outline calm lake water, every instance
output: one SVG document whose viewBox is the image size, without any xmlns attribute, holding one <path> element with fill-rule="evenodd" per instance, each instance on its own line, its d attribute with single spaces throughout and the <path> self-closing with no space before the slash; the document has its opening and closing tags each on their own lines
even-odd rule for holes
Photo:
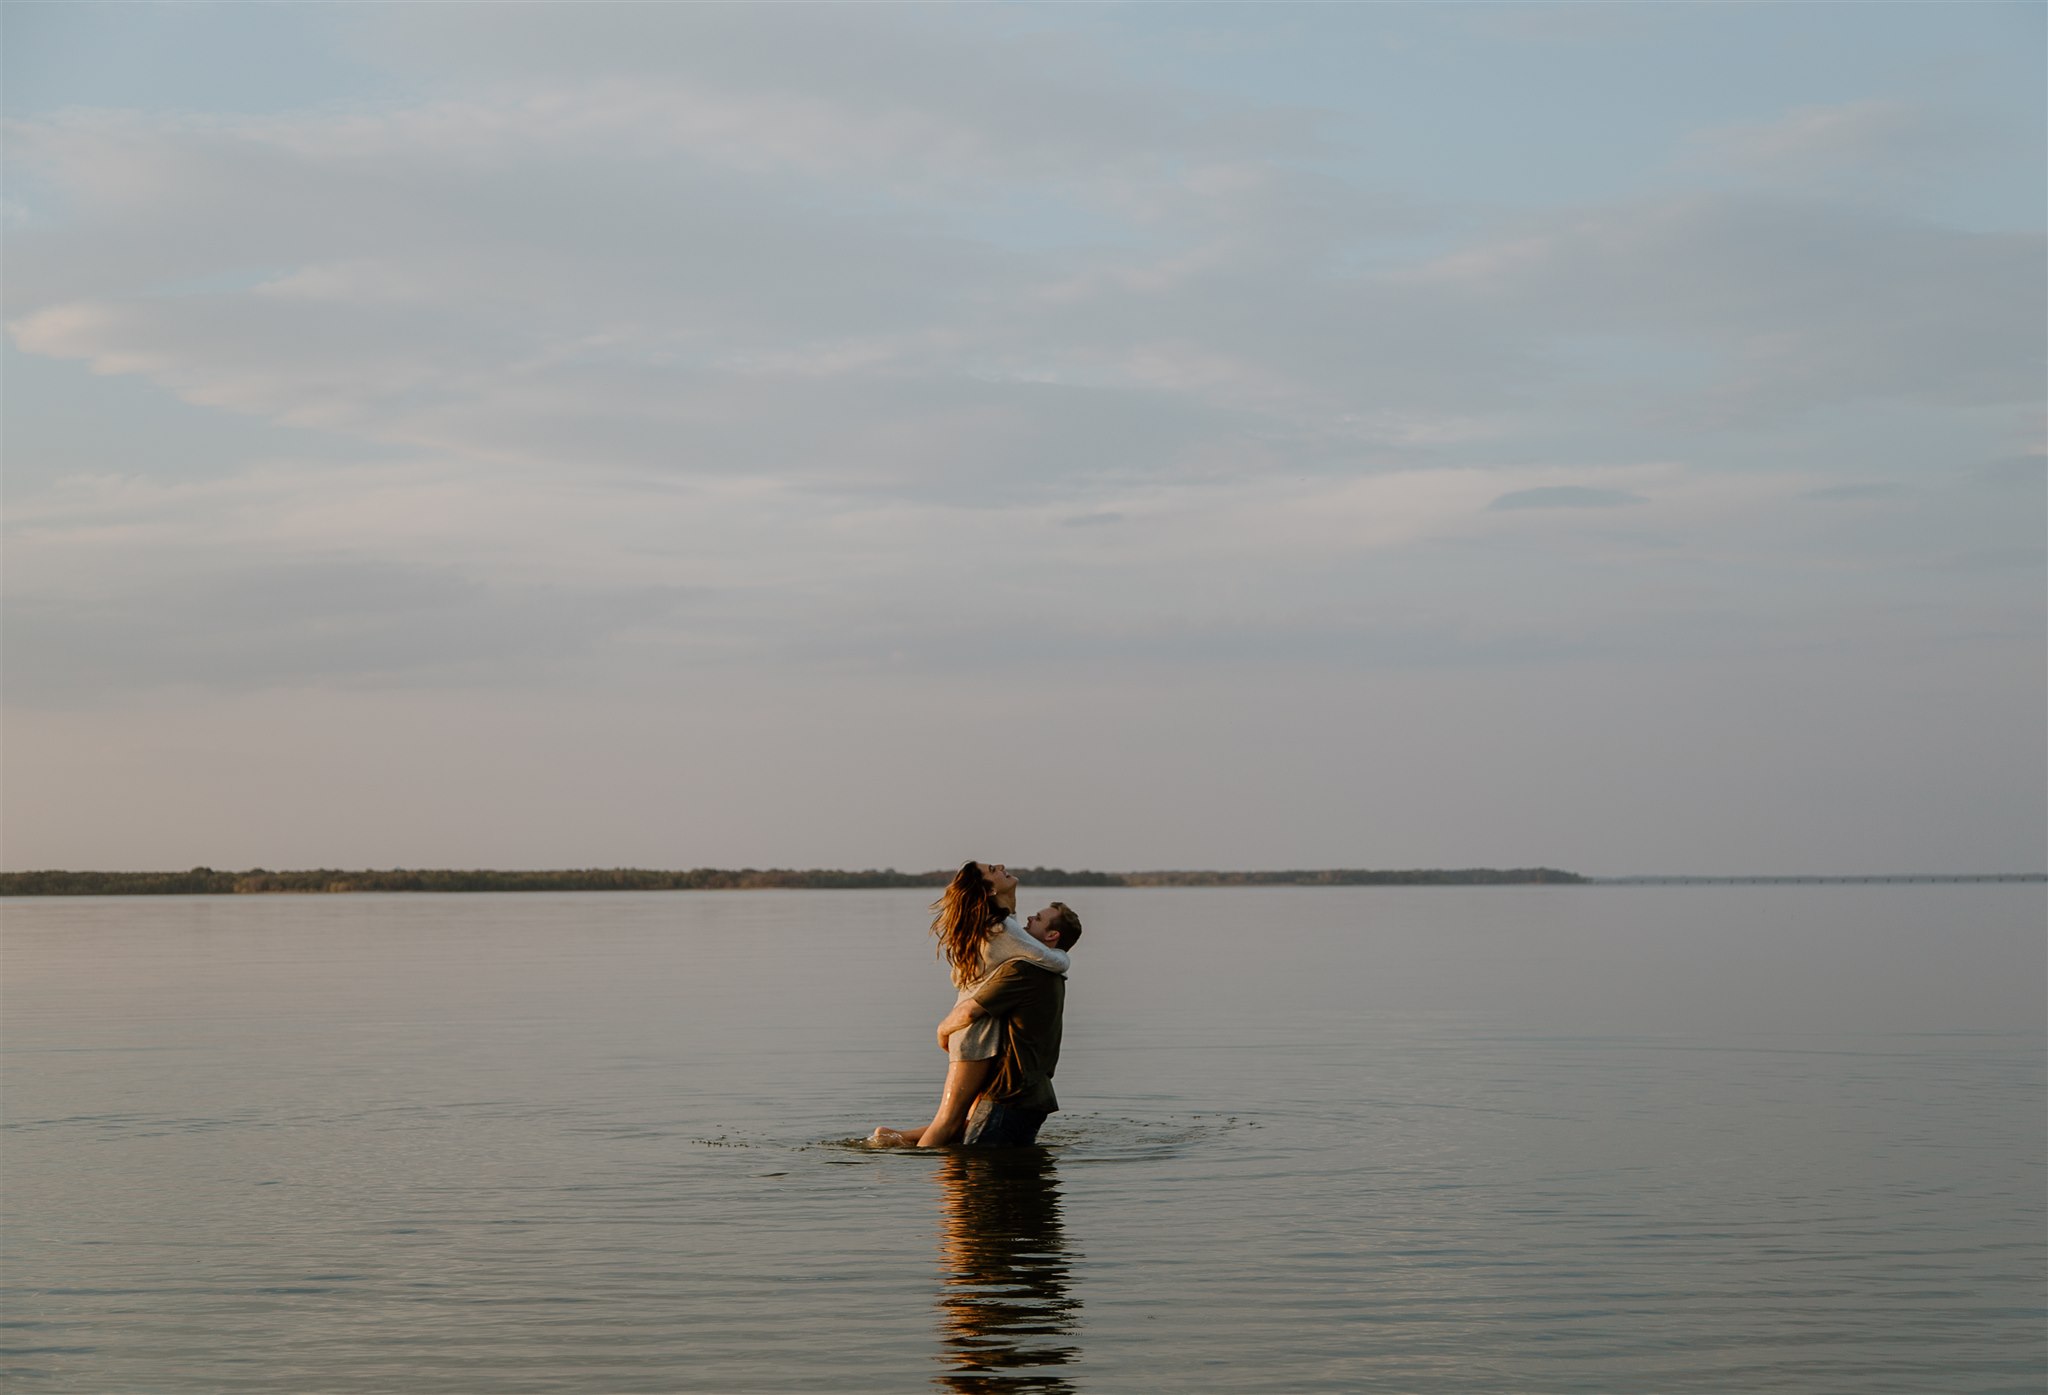
<svg viewBox="0 0 2048 1395">
<path fill-rule="evenodd" d="M 9 1391 L 154 1392 L 888 1391 L 2039 1392 L 2047 1379 L 2048 897 L 2040 885 L 1947 887 L 1023 890 L 1026 910 L 1059 893 L 1083 914 L 1050 1147 L 1018 1155 L 876 1153 L 848 1140 L 929 1114 L 944 1065 L 929 1028 L 951 1003 L 917 891 L 10 900 L 4 904 L 5 1375 Z"/>
</svg>

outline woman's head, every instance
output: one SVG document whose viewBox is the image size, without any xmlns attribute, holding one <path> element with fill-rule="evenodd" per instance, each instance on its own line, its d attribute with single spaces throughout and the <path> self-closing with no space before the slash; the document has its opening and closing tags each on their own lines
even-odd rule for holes
<svg viewBox="0 0 2048 1395">
<path fill-rule="evenodd" d="M 968 865 L 979 869 L 993 896 L 1007 905 L 1014 907 L 1014 893 L 1018 885 L 1018 879 L 1013 875 L 1009 874 L 1005 864 L 976 862 Z"/>
<path fill-rule="evenodd" d="M 962 866 L 933 905 L 932 932 L 938 941 L 938 954 L 948 962 L 956 985 L 963 986 L 980 976 L 983 947 L 1001 925 L 1018 884 L 1003 865 L 970 861 Z"/>
</svg>

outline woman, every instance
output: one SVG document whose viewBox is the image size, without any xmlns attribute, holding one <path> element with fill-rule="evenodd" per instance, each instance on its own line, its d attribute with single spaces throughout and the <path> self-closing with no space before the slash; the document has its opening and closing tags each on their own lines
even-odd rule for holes
<svg viewBox="0 0 2048 1395">
<path fill-rule="evenodd" d="M 1062 951 L 1026 931 L 1014 918 L 1018 880 L 1002 865 L 969 861 L 960 868 L 933 907 L 932 931 L 962 998 L 980 980 L 1011 958 L 1024 958 L 1056 972 L 1066 972 L 1069 960 Z M 1001 1046 L 1000 1022 L 984 1017 L 947 1039 L 949 1063 L 939 1106 L 930 1124 L 920 1129 L 877 1128 L 869 1139 L 878 1144 L 933 1147 L 956 1142 L 974 1100 L 988 1080 Z M 1032 929 L 1040 929 L 1035 915 Z"/>
</svg>

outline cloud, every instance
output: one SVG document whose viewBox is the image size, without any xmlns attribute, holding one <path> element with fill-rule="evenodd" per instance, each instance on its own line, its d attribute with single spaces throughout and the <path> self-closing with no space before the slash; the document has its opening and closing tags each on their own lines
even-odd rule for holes
<svg viewBox="0 0 2048 1395">
<path fill-rule="evenodd" d="M 2028 454 L 2007 457 L 1992 461 L 1978 467 L 1973 473 L 1973 478 L 1987 487 L 1996 488 L 2039 488 L 2048 482 L 2048 455 Z"/>
<path fill-rule="evenodd" d="M 443 568 L 352 560 L 273 563 L 226 565 L 137 588 L 122 588 L 97 599 L 75 592 L 10 598 L 7 623 L 9 700 L 31 705 L 168 686 L 195 686 L 229 691 L 320 683 L 445 686 L 541 679 L 634 626 L 666 620 L 703 598 L 689 589 L 670 587 L 495 587 Z"/>
<path fill-rule="evenodd" d="M 1542 5 L 1475 5 L 1461 8 L 1460 20 L 1471 32 L 1494 40 L 1548 44 L 1605 44 L 1644 37 L 1651 18 L 1634 6 L 1581 3 Z"/>
<path fill-rule="evenodd" d="M 63 194 L 66 207 L 10 239 L 9 330 L 22 350 L 145 378 L 193 402 L 391 447 L 476 461 L 664 477 L 746 475 L 826 490 L 1000 500 L 1060 494 L 1085 507 L 1106 482 L 1353 473 L 1433 460 L 1469 465 L 1492 439 L 1536 440 L 1579 454 L 1589 410 L 1615 416 L 1638 457 L 1669 433 L 1753 426 L 1876 399 L 1943 406 L 2032 402 L 2040 379 L 2041 242 L 1953 229 L 1825 200 L 1719 193 L 1649 198 L 1495 223 L 1446 250 L 1447 230 L 1353 176 L 1297 163 L 1301 145 L 1246 104 L 1090 77 L 1073 100 L 1111 132 L 1093 144 L 1075 127 L 1028 135 L 1042 91 L 924 76 L 893 92 L 896 69 L 919 43 L 974 47 L 948 20 L 874 70 L 829 76 L 813 48 L 749 78 L 789 37 L 782 19 L 611 17 L 649 50 L 600 79 L 553 11 L 535 10 L 500 40 L 432 20 L 407 43 L 481 42 L 478 72 L 546 73 L 540 92 L 482 78 L 411 105 L 230 118 L 71 111 L 13 125 L 9 156 Z M 858 157 L 806 127 L 787 139 L 748 105 L 788 101 L 851 131 Z M 702 24 L 742 56 L 724 78 L 686 40 Z M 1074 245 L 1057 232 L 1076 217 L 1103 234 Z M 957 152 L 938 129 L 974 132 Z"/>
<path fill-rule="evenodd" d="M 1600 509 L 1645 503 L 1643 496 L 1623 490 L 1582 486 L 1562 485 L 1518 490 L 1498 496 L 1487 507 L 1493 511 L 1539 509 Z"/>
<path fill-rule="evenodd" d="M 1867 482 L 1830 486 L 1806 491 L 1799 496 L 1805 500 L 1834 503 L 1856 503 L 1882 501 L 1900 498 L 1906 493 L 1902 486 L 1892 483 Z"/>
<path fill-rule="evenodd" d="M 927 12 L 624 7 L 593 18 L 538 6 L 493 16 L 447 8 L 358 16 L 356 41 L 422 77 L 416 97 L 259 117 L 60 110 L 9 127 L 8 158 L 33 176 L 34 206 L 9 238 L 8 330 L 22 352 L 156 384 L 188 402 L 319 433 L 364 457 L 347 469 L 252 458 L 215 488 L 187 486 L 146 448 L 126 467 L 13 503 L 11 573 L 37 665 L 126 692 L 215 672 L 221 682 L 449 681 L 557 650 L 591 666 L 943 653 L 985 615 L 1006 614 L 1049 655 L 1123 652 L 1509 654 L 1517 623 L 1563 654 L 1603 647 L 1547 617 L 1590 605 L 1623 649 L 1655 631 L 1596 601 L 1621 576 L 1662 576 L 1675 609 L 1740 617 L 1748 600 L 1694 604 L 1693 574 L 1737 556 L 1761 571 L 1924 554 L 1876 519 L 1780 521 L 1786 501 L 1880 471 L 1838 444 L 1841 422 L 1879 413 L 1985 441 L 2039 398 L 2041 243 L 1830 196 L 1714 187 L 1516 211 L 1415 202 L 1325 141 L 1330 115 L 1134 75 L 1026 18 Z M 1903 140 L 1897 111 L 1724 136 L 1717 160 Z M 196 661 L 148 642 L 122 611 L 194 628 Z M 207 631 L 243 587 L 275 595 L 282 611 Z M 1425 572 L 1440 602 L 1379 607 Z"/>
<path fill-rule="evenodd" d="M 1874 99 L 1837 104 L 1803 106 L 1765 120 L 1726 124 L 1696 134 L 1688 156 L 1705 167 L 1804 190 L 1899 186 L 1927 179 L 1980 152 L 1981 144 L 1956 117 L 1915 102 L 1892 99 Z"/>
<path fill-rule="evenodd" d="M 1716 425 L 1759 424 L 1858 400 L 1914 400 L 1951 406 L 2033 402 L 2038 396 L 2045 348 L 2036 309 L 2047 297 L 2042 238 L 2033 234 L 1968 233 L 1876 210 L 1816 200 L 1732 194 L 1694 194 L 1571 213 L 1424 263 L 1407 276 L 1441 295 L 1448 315 L 1482 316 L 1504 335 L 1527 335 L 1534 353 L 1545 337 L 1596 336 L 1693 349 L 1705 358 L 1686 386 L 1658 393 L 1661 416 Z"/>
<path fill-rule="evenodd" d="M 777 166 L 846 179 L 882 178 L 898 189 L 937 178 L 996 179 L 1086 176 L 1169 160 L 1242 158 L 1316 149 L 1315 114 L 1244 101 L 1111 65 L 1095 47 L 1025 16 L 966 11 L 779 10 L 771 7 L 620 7 L 600 13 L 534 5 L 499 17 L 451 9 L 372 12 L 358 27 L 359 41 L 390 65 L 429 76 L 436 87 L 490 103 L 541 92 L 548 103 L 602 98 L 595 120 L 631 141 L 645 131 L 754 168 Z"/>
<path fill-rule="evenodd" d="M 226 18 L 170 55 L 176 82 L 96 80 L 93 93 L 239 103 L 239 111 L 42 108 L 6 127 L 9 375 L 4 581 L 11 849 L 108 863 L 289 828 L 312 859 L 364 833 L 392 860 L 625 855 L 899 860 L 961 833 L 920 791 L 959 784 L 958 751 L 1028 750 L 1095 815 L 1057 833 L 1087 861 L 1290 859 L 1307 846 L 1513 844 L 1559 803 L 1629 812 L 1569 836 L 1612 864 L 1673 836 L 1637 814 L 1690 787 L 1684 857 L 1802 859 L 1797 830 L 1824 827 L 1849 866 L 1921 847 L 2038 846 L 2040 732 L 2042 239 L 2018 197 L 2037 164 L 1955 117 L 2038 106 L 2019 69 L 1985 63 L 1966 92 L 1927 78 L 1901 33 L 1981 45 L 2010 26 L 1902 18 L 1829 55 L 1825 87 L 1870 99 L 1801 110 L 1819 79 L 1796 16 L 1518 6 L 1404 20 L 1302 9 L 1286 20 L 1021 7 L 311 7 L 272 27 Z M 1485 769 L 1491 830 L 1440 773 Z M 1679 708 L 1730 739 L 1665 750 Z M 1757 780 L 1798 817 L 1754 837 Z M 1874 855 L 1840 791 L 1897 835 Z M 1555 39 L 1623 44 L 1625 65 Z M 250 57 L 263 82 L 207 80 Z M 296 57 L 339 52 L 305 87 Z"/>
<path fill-rule="evenodd" d="M 300 466 L 178 486 L 119 476 L 75 480 L 9 513 L 6 615 L 16 699 L 49 702 L 143 696 L 169 687 L 376 686 L 642 682 L 707 667 L 908 664 L 935 671 L 982 663 L 967 638 L 1001 616 L 1002 649 L 1075 662 L 1200 662 L 1200 653 L 1331 663 L 1449 662 L 1589 644 L 1545 617 L 1586 610 L 1586 597 L 1553 608 L 1533 579 L 1565 563 L 1558 585 L 1629 563 L 1647 549 L 1634 535 L 1576 536 L 1561 548 L 1511 515 L 1483 511 L 1508 483 L 1588 473 L 1420 469 L 1351 479 L 1131 482 L 1079 517 L 1055 498 L 996 507 L 941 499 L 828 498 L 746 479 L 677 483 L 659 491 L 629 480 L 560 477 L 546 470 L 406 461 L 370 467 Z M 1648 529 L 1714 533 L 1754 516 L 1784 485 L 1731 485 L 1663 465 L 1608 472 L 1657 496 L 1638 511 Z M 1503 567 L 1520 574 L 1518 599 L 1487 598 Z M 1433 574 L 1420 598 L 1401 579 Z"/>
</svg>

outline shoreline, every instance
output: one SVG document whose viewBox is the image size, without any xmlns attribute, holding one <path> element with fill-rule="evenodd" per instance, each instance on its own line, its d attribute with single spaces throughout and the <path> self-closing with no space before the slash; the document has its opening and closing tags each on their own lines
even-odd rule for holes
<svg viewBox="0 0 2048 1395">
<path fill-rule="evenodd" d="M 515 871 L 484 869 L 339 869 L 223 871 L 202 867 L 179 872 L 32 871 L 0 874 L 0 897 L 78 896 L 301 895 L 368 893 L 458 894 L 462 893 L 925 889 L 944 888 L 952 873 L 825 869 L 717 869 L 663 870 L 628 868 Z M 1599 877 L 1540 867 L 1509 869 L 1321 869 L 1242 871 L 1174 870 L 1119 872 L 1041 868 L 1018 869 L 1021 880 L 1031 885 L 1067 888 L 1473 886 L 1566 886 L 1611 887 L 2028 884 L 2048 883 L 2048 873 L 1696 875 L 1677 874 Z"/>
<path fill-rule="evenodd" d="M 757 868 L 668 870 L 629 868 L 514 871 L 482 869 L 251 870 L 239 872 L 200 867 L 181 872 L 39 871 L 0 873 L 0 896 L 167 895 L 527 892 L 944 888 L 953 872 L 928 871 Z M 1587 878 L 1555 868 L 1487 869 L 1189 871 L 1104 872 L 1041 867 L 1016 869 L 1026 884 L 1067 887 L 1480 885 L 1583 884 Z"/>
</svg>

